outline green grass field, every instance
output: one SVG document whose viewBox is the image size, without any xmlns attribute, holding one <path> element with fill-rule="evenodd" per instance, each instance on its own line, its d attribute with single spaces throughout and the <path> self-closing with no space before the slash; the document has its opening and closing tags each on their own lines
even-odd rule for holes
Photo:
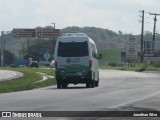
<svg viewBox="0 0 160 120">
<path fill-rule="evenodd" d="M 103 55 L 103 59 L 101 60 L 99 60 L 99 65 L 101 69 L 113 69 L 122 70 L 126 70 L 137 71 L 143 68 L 145 68 L 145 70 L 152 71 L 160 71 L 160 62 L 153 62 L 151 65 L 151 62 L 147 62 L 141 63 L 140 62 L 130 63 L 129 65 L 125 66 L 110 66 L 106 63 L 111 62 L 121 62 L 121 50 L 119 49 L 106 49 L 104 50 L 98 50 L 98 54 L 99 53 Z"/>
<path fill-rule="evenodd" d="M 10 70 L 22 72 L 25 75 L 22 77 L 11 80 L 3 81 L 0 82 L 0 93 L 4 93 L 11 92 L 27 90 L 43 87 L 55 85 L 56 83 L 56 82 L 55 78 L 50 78 L 47 80 L 40 82 L 36 82 L 42 80 L 42 76 L 36 72 L 44 73 L 48 75 L 53 75 L 54 77 L 54 70 L 52 69 L 41 68 L 32 68 L 26 67 L 24 68 L 5 68 L 6 70 Z M 145 68 L 145 70 L 154 71 L 160 71 L 160 62 L 152 64 L 150 62 L 142 63 L 135 63 L 135 66 L 132 62 L 129 66 L 111 66 L 107 65 L 107 62 L 120 62 L 121 60 L 121 50 L 117 49 L 108 49 L 104 50 L 99 50 L 98 53 L 100 53 L 103 55 L 103 59 L 98 61 L 101 64 L 99 68 L 102 69 L 109 69 L 126 70 L 137 71 L 143 68 Z"/>
<path fill-rule="evenodd" d="M 98 53 L 102 54 L 103 58 L 102 60 L 99 61 L 105 62 L 103 61 L 113 62 L 117 62 L 121 61 L 121 50 L 119 49 L 106 49 L 104 50 L 98 50 Z"/>
<path fill-rule="evenodd" d="M 24 74 L 24 76 L 22 77 L 10 80 L 2 81 L 0 83 L 0 93 L 14 92 L 17 91 L 28 90 L 36 88 L 44 87 L 49 86 L 56 84 L 55 78 L 50 78 L 47 80 L 40 82 L 36 82 L 42 80 L 42 76 L 36 72 L 39 72 L 44 73 L 48 75 L 53 75 L 54 77 L 54 70 L 52 69 L 46 69 L 34 68 L 30 68 L 26 67 L 24 68 L 5 68 L 5 70 L 11 70 L 20 72 Z"/>
</svg>

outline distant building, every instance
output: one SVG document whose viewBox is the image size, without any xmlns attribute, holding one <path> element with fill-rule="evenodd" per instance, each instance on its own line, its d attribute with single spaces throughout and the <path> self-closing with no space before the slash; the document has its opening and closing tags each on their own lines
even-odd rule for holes
<svg viewBox="0 0 160 120">
<path fill-rule="evenodd" d="M 156 41 L 148 40 L 144 40 L 144 60 L 149 61 L 160 61 L 160 40 L 154 40 Z"/>
</svg>

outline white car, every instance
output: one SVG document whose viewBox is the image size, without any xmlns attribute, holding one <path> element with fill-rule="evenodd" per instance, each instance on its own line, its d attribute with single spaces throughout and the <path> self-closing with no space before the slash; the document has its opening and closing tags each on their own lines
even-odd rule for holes
<svg viewBox="0 0 160 120">
<path fill-rule="evenodd" d="M 54 68 L 55 66 L 55 60 L 52 60 L 50 64 L 50 68 Z"/>
</svg>

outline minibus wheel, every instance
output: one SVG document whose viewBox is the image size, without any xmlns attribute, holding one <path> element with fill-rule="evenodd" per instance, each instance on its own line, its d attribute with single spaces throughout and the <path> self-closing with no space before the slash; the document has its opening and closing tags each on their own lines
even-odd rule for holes
<svg viewBox="0 0 160 120">
<path fill-rule="evenodd" d="M 57 87 L 59 90 L 62 86 L 60 81 L 58 79 L 57 81 Z"/>
<path fill-rule="evenodd" d="M 67 88 L 67 83 L 62 83 L 62 88 Z"/>
</svg>

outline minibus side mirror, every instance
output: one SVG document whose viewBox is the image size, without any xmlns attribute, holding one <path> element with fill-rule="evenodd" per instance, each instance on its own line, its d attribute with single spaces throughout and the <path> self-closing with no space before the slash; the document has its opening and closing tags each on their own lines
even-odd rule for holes
<svg viewBox="0 0 160 120">
<path fill-rule="evenodd" d="M 97 59 L 102 59 L 102 54 L 97 54 Z"/>
</svg>

